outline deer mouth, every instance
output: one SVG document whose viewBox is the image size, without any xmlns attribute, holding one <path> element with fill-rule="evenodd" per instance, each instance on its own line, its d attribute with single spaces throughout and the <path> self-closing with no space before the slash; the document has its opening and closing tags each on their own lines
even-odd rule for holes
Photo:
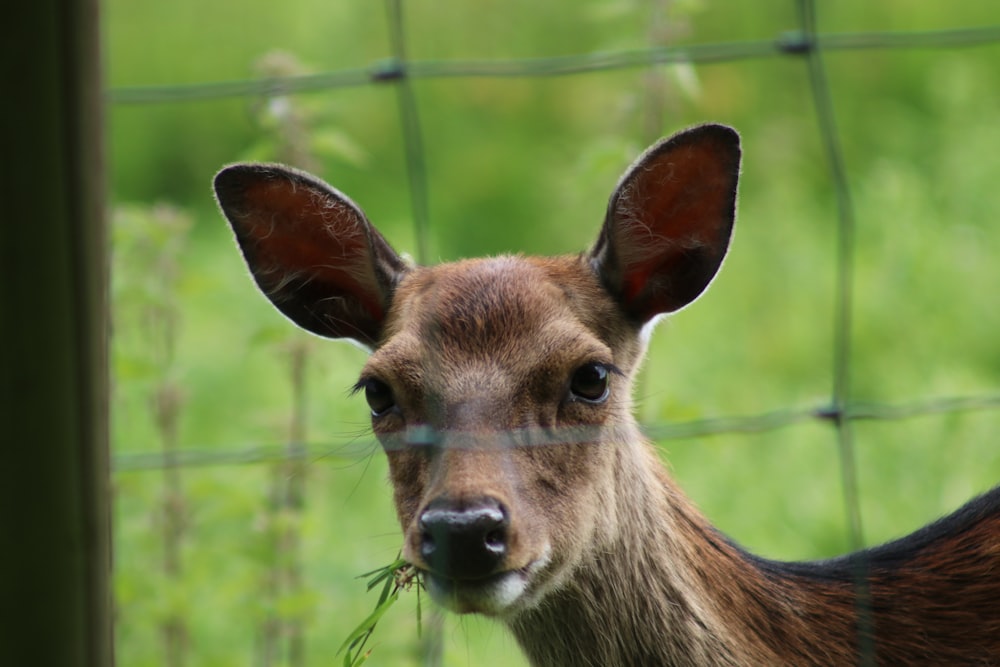
<svg viewBox="0 0 1000 667">
<path fill-rule="evenodd" d="M 522 568 L 504 571 L 486 577 L 474 579 L 461 579 L 451 578 L 432 571 L 425 571 L 424 578 L 428 591 L 435 602 L 453 613 L 464 614 L 476 613 L 488 616 L 504 616 L 526 607 L 537 597 L 536 574 L 548 564 L 549 558 L 547 554 Z"/>
</svg>

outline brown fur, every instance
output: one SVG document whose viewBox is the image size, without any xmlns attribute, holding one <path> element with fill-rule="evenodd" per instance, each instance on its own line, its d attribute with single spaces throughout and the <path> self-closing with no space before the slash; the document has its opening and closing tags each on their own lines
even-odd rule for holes
<svg viewBox="0 0 1000 667">
<path fill-rule="evenodd" d="M 349 199 L 312 177 L 273 164 L 228 167 L 215 180 L 219 200 L 258 284 L 280 309 L 299 324 L 321 335 L 351 338 L 373 349 L 357 387 L 369 394 L 375 432 L 386 449 L 406 558 L 424 572 L 436 600 L 454 611 L 491 614 L 508 625 L 535 666 L 715 665 L 990 664 L 1000 656 L 1000 490 L 973 502 L 955 514 L 898 542 L 828 562 L 791 564 L 763 560 L 747 554 L 714 530 L 671 481 L 631 415 L 630 386 L 644 350 L 644 333 L 657 317 L 687 305 L 704 290 L 722 263 L 731 233 L 740 155 L 736 133 L 719 126 L 700 126 L 652 147 L 626 174 L 613 196 L 600 238 L 589 253 L 554 258 L 502 257 L 428 267 L 407 267 Z M 442 535 L 471 550 L 437 559 Z M 594 392 L 593 368 L 606 371 L 607 393 Z"/>
</svg>

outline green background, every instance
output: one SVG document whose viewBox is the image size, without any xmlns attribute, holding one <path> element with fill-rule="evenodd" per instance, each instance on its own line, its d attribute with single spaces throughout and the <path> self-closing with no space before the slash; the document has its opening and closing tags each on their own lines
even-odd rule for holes
<svg viewBox="0 0 1000 667">
<path fill-rule="evenodd" d="M 374 2 L 282 2 L 109 0 L 104 8 L 113 235 L 113 405 L 115 569 L 118 663 L 125 665 L 293 665 L 284 648 L 267 657 L 263 638 L 268 623 L 299 623 L 304 634 L 305 665 L 338 664 L 335 649 L 376 603 L 356 576 L 394 560 L 400 544 L 381 453 L 371 437 L 363 398 L 347 396 L 365 357 L 361 350 L 297 333 L 256 291 L 211 198 L 210 178 L 225 163 L 246 159 L 281 160 L 314 171 L 355 200 L 399 251 L 417 253 L 396 88 L 386 82 L 283 97 L 130 104 L 114 100 L 125 89 L 370 68 L 392 55 L 385 4 Z M 557 253 L 584 250 L 596 236 L 610 191 L 631 160 L 657 137 L 708 119 L 731 124 L 744 135 L 744 161 L 736 239 L 722 272 L 702 301 L 658 327 L 636 393 L 638 417 L 650 425 L 821 407 L 829 402 L 833 385 L 837 207 L 803 58 L 778 55 L 728 63 L 634 68 L 549 78 L 448 78 L 414 81 L 425 151 L 430 261 L 504 252 Z M 962 396 L 992 396 L 993 408 L 854 423 L 860 507 L 866 544 L 902 535 L 996 484 L 999 477 L 1000 307 L 1000 223 L 1000 44 L 960 48 L 841 51 L 824 54 L 857 224 L 850 368 L 852 395 L 858 402 L 906 405 Z M 485 61 L 635 51 L 656 46 L 775 40 L 799 23 L 794 2 L 481 1 L 405 2 L 406 56 L 412 60 Z M 693 499 L 721 529 L 755 553 L 784 560 L 826 557 L 851 548 L 835 433 L 826 422 L 806 421 L 780 429 L 664 441 L 664 460 Z M 851 2 L 821 3 L 817 22 L 820 33 L 935 30 L 1000 25 L 1000 11 L 989 3 Z M 446 665 L 523 665 L 504 629 L 484 619 L 448 617 L 443 630 Z M 419 664 L 414 594 L 405 594 L 375 632 L 371 665 Z M 266 456 L 296 437 L 298 427 L 309 444 L 304 467 L 289 466 Z M 195 463 L 168 474 L 155 464 L 166 445 Z M 169 658 L 162 632 L 179 618 L 184 628 L 179 657 Z M 274 499 L 293 477 L 305 488 L 301 507 Z M 305 377 L 292 381 L 292 355 L 305 354 Z M 280 583 L 291 562 L 302 581 Z M 169 549 L 180 559 L 172 574 L 163 563 Z"/>
</svg>

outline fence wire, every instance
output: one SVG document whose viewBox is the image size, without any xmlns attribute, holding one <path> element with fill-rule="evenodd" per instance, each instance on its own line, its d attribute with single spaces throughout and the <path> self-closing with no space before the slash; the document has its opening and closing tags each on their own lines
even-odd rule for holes
<svg viewBox="0 0 1000 667">
<path fill-rule="evenodd" d="M 810 34 L 804 31 L 789 31 L 769 40 L 696 45 L 655 47 L 618 52 L 572 54 L 565 56 L 484 61 L 480 60 L 451 61 L 408 60 L 402 52 L 363 68 L 351 68 L 307 75 L 175 85 L 133 86 L 115 88 L 109 91 L 109 103 L 119 105 L 167 104 L 247 97 L 258 97 L 325 92 L 338 89 L 381 84 L 400 85 L 412 80 L 454 78 L 529 78 L 567 76 L 671 64 L 718 64 L 781 56 L 795 56 L 814 51 L 861 51 L 895 49 L 948 49 L 983 46 L 1000 42 L 1000 26 L 973 28 L 901 32 Z M 406 41 L 401 39 L 393 44 L 395 50 Z M 390 11 L 390 17 L 397 16 L 398 12 Z"/>
<path fill-rule="evenodd" d="M 829 405 L 742 416 L 731 416 L 678 423 L 644 424 L 644 431 L 657 441 L 729 433 L 752 433 L 782 428 L 810 420 L 831 421 L 842 435 L 841 447 L 847 464 L 852 459 L 849 423 L 859 420 L 900 420 L 941 413 L 1000 408 L 1000 394 L 926 399 L 903 404 L 855 403 L 850 399 L 849 375 L 854 233 L 854 214 L 830 93 L 821 58 L 822 52 L 970 48 L 1000 44 L 1000 26 L 900 32 L 824 33 L 817 31 L 814 0 L 798 0 L 800 27 L 767 40 L 657 47 L 617 52 L 580 53 L 565 56 L 500 60 L 408 60 L 401 0 L 385 0 L 392 56 L 363 68 L 349 68 L 316 74 L 194 84 L 122 87 L 109 90 L 109 103 L 116 105 L 185 103 L 230 98 L 317 93 L 358 86 L 396 85 L 411 203 L 418 246 L 417 261 L 427 261 L 426 241 L 429 229 L 428 190 L 422 132 L 412 82 L 421 79 L 557 77 L 670 64 L 699 64 L 730 63 L 770 57 L 792 57 L 804 60 L 837 202 L 837 263 L 834 339 L 833 383 Z M 343 462 L 356 459 L 360 452 L 370 452 L 376 443 L 354 439 L 306 444 L 300 454 L 290 455 L 285 447 L 253 444 L 232 450 L 182 449 L 167 462 L 160 453 L 118 453 L 114 458 L 114 469 L 120 471 L 155 469 L 171 466 L 207 466 L 271 462 L 301 456 L 314 461 Z M 856 495 L 853 482 L 844 481 L 848 498 Z M 860 522 L 853 524 L 854 539 L 860 543 Z"/>
<path fill-rule="evenodd" d="M 779 410 L 750 415 L 731 416 L 667 423 L 648 423 L 641 426 L 646 437 L 658 442 L 676 441 L 728 434 L 753 434 L 773 431 L 809 422 L 866 421 L 899 421 L 940 414 L 971 412 L 1000 409 L 1000 393 L 988 395 L 957 397 L 943 397 L 897 404 L 856 402 L 845 405 L 838 411 L 825 404 L 809 408 Z M 189 447 L 175 451 L 168 459 L 161 451 L 138 452 L 119 452 L 114 458 L 114 471 L 119 472 L 157 470 L 170 466 L 186 468 L 266 464 L 293 461 L 339 466 L 353 465 L 378 451 L 381 446 L 374 438 L 353 435 L 321 441 L 312 441 L 290 448 L 288 443 L 256 443 L 237 448 Z"/>
<path fill-rule="evenodd" d="M 645 434 L 658 441 L 731 433 L 754 433 L 785 428 L 808 421 L 828 422 L 835 429 L 850 542 L 857 548 L 864 547 L 852 423 L 863 420 L 901 420 L 936 414 L 1000 409 L 1000 393 L 961 397 L 940 397 L 900 404 L 853 402 L 850 372 L 854 283 L 855 216 L 831 95 L 822 56 L 827 52 L 897 49 L 944 49 L 969 48 L 1000 43 L 1000 26 L 912 32 L 822 33 L 817 30 L 814 0 L 797 0 L 799 28 L 768 40 L 649 48 L 637 50 L 522 59 L 446 61 L 409 59 L 401 0 L 385 0 L 391 57 L 364 67 L 307 75 L 183 85 L 124 87 L 109 91 L 109 103 L 120 105 L 183 103 L 227 98 L 319 93 L 358 86 L 391 85 L 396 88 L 412 212 L 418 244 L 417 261 L 426 263 L 429 224 L 427 175 L 419 109 L 412 85 L 417 80 L 453 78 L 511 78 L 556 77 L 675 64 L 707 65 L 776 57 L 800 58 L 807 73 L 818 127 L 836 197 L 836 242 L 832 385 L 828 404 L 804 408 L 676 423 L 644 424 Z M 350 465 L 378 450 L 373 438 L 353 436 L 342 440 L 302 443 L 296 447 L 263 444 L 228 450 L 190 448 L 173 451 L 168 459 L 163 453 L 118 453 L 114 458 L 114 469 L 119 472 L 185 467 L 255 464 L 284 461 Z M 870 626 L 863 571 L 858 573 L 859 642 Z M 870 645 L 859 645 L 861 656 L 873 656 Z"/>
</svg>

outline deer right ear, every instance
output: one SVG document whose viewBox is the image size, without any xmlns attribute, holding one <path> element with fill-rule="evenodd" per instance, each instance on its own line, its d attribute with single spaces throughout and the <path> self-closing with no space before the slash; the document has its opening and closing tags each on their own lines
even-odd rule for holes
<svg viewBox="0 0 1000 667">
<path fill-rule="evenodd" d="M 741 154 L 739 136 L 733 129 L 720 125 L 703 125 L 679 133 L 654 145 L 626 172 L 611 198 L 604 227 L 589 257 L 605 286 L 628 315 L 641 325 L 661 314 L 678 310 L 698 297 L 715 276 L 727 251 L 735 217 L 736 196 Z"/>
<path fill-rule="evenodd" d="M 352 201 L 320 180 L 299 171 L 275 164 L 237 164 L 225 168 L 215 176 L 214 187 L 220 208 L 231 225 L 249 269 L 261 290 L 283 314 L 305 329 L 325 337 L 348 338 L 370 348 L 377 344 L 394 287 L 408 268 Z"/>
</svg>

